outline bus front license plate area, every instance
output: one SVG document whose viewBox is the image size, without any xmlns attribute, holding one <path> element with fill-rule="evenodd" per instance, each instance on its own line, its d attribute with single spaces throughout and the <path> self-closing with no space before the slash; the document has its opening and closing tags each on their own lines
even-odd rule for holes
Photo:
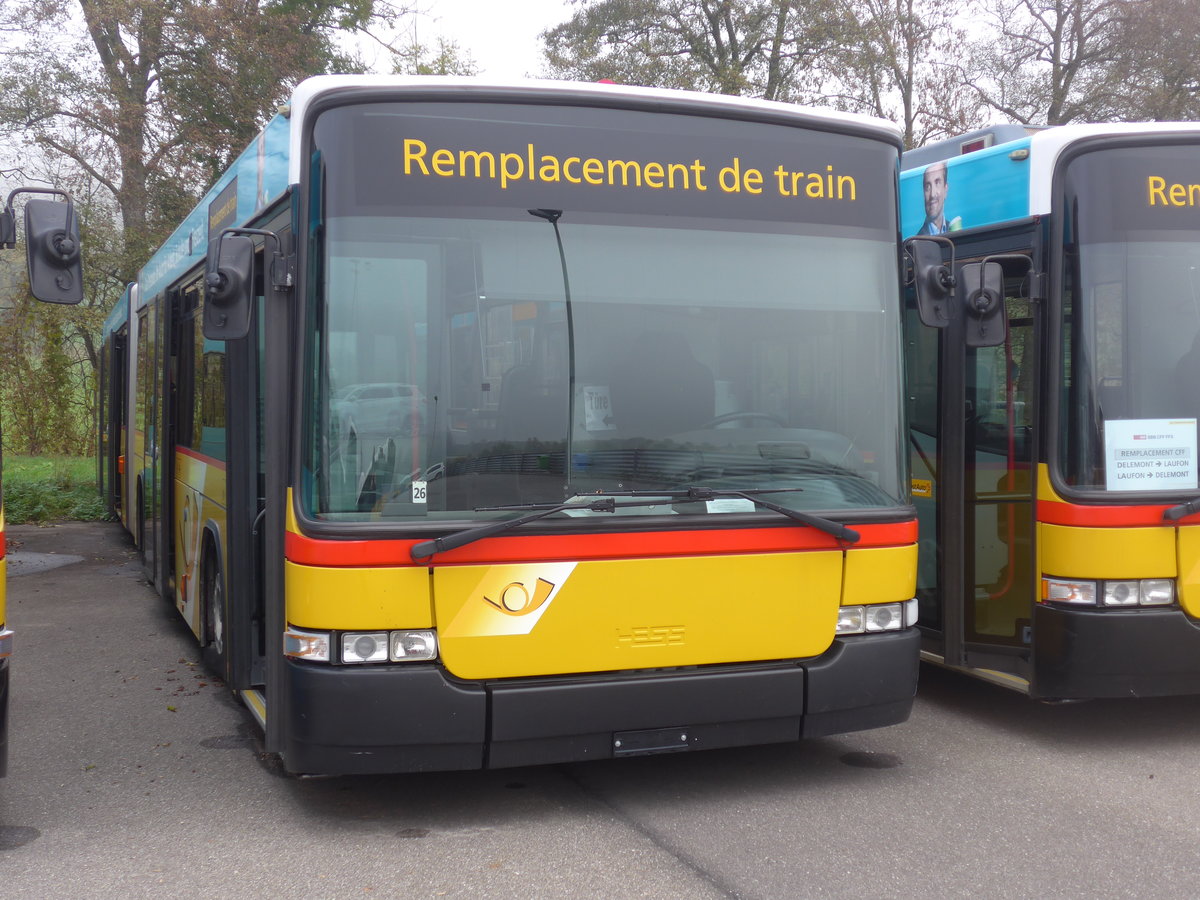
<svg viewBox="0 0 1200 900">
<path fill-rule="evenodd" d="M 683 751 L 689 748 L 689 729 L 685 727 L 663 729 L 617 732 L 613 736 L 613 752 L 615 757 L 658 754 Z"/>
</svg>

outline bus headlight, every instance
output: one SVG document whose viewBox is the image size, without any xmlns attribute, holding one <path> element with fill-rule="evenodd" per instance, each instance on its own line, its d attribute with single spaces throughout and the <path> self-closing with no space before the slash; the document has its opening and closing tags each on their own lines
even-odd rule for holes
<svg viewBox="0 0 1200 900">
<path fill-rule="evenodd" d="M 840 606 L 836 630 L 838 635 L 900 631 L 905 627 L 905 603 L 888 603 L 857 606 Z M 915 604 L 909 616 L 912 620 L 909 624 L 915 624 Z M 910 605 L 916 601 L 908 601 Z"/>
<path fill-rule="evenodd" d="M 902 608 L 900 604 L 884 604 L 864 607 L 865 613 L 865 629 L 868 633 L 900 630 L 903 626 Z"/>
<path fill-rule="evenodd" d="M 1137 606 L 1139 601 L 1139 587 L 1137 581 L 1107 581 L 1104 587 L 1104 605 L 1111 607 Z"/>
<path fill-rule="evenodd" d="M 1170 605 L 1175 602 L 1174 579 L 1145 579 L 1140 582 L 1139 604 L 1143 606 L 1161 606 Z"/>
<path fill-rule="evenodd" d="M 1128 579 L 1097 581 L 1046 577 L 1042 579 L 1042 602 L 1078 606 L 1109 608 L 1127 608 L 1172 606 L 1176 600 L 1175 579 Z"/>
<path fill-rule="evenodd" d="M 391 642 L 390 660 L 395 661 L 408 661 L 431 660 L 435 659 L 438 651 L 435 631 L 430 630 L 421 630 L 417 631 L 395 631 L 391 633 Z"/>
<path fill-rule="evenodd" d="M 379 662 L 384 662 L 388 660 L 388 634 L 384 632 L 348 632 L 341 635 L 341 662 L 345 664 L 357 664 Z"/>
<path fill-rule="evenodd" d="M 284 655 L 292 658 L 315 662 L 339 662 L 345 665 L 354 665 L 435 660 L 439 654 L 436 629 L 363 632 L 322 633 L 287 627 L 284 637 Z M 331 645 L 339 647 L 340 653 L 336 661 L 331 658 Z"/>
<path fill-rule="evenodd" d="M 861 633 L 865 630 L 863 606 L 844 606 L 839 608 L 836 630 L 836 634 L 856 634 Z"/>
<path fill-rule="evenodd" d="M 346 664 L 393 662 L 427 661 L 436 659 L 438 650 L 435 630 L 399 630 L 388 632 L 347 632 L 342 635 L 342 652 L 341 661 Z"/>
</svg>

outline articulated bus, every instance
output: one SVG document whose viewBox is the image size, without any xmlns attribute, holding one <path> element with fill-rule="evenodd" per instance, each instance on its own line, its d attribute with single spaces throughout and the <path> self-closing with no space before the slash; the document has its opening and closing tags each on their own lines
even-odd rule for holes
<svg viewBox="0 0 1200 900">
<path fill-rule="evenodd" d="M 267 749 L 293 773 L 371 773 L 514 766 L 797 740 L 904 721 L 917 684 L 916 513 L 910 502 L 903 419 L 897 178 L 899 135 L 885 122 L 744 99 L 616 86 L 537 82 L 492 87 L 470 79 L 328 76 L 307 81 L 144 268 L 106 328 L 105 491 L 141 550 L 149 578 L 185 618 L 208 660 L 261 723 Z"/>
<path fill-rule="evenodd" d="M 10 192 L 0 211 L 0 249 L 15 249 L 17 242 L 17 220 L 13 202 L 21 193 L 41 193 L 59 196 L 63 202 L 43 199 L 29 199 L 25 201 L 24 222 L 26 249 L 26 266 L 30 293 L 39 301 L 74 305 L 82 301 L 82 277 L 77 220 L 70 195 L 56 189 L 21 187 Z M 0 778 L 7 774 L 8 746 L 8 707 L 11 659 L 14 643 L 14 631 L 8 626 L 6 604 L 7 559 L 4 532 L 3 493 L 0 487 Z"/>
<path fill-rule="evenodd" d="M 906 153 L 901 163 L 902 233 L 939 248 L 944 302 L 929 315 L 912 302 L 906 312 L 913 496 L 920 520 L 919 600 L 923 657 L 1048 700 L 1200 693 L 1200 472 L 1197 461 L 1197 421 L 1200 416 L 1200 125 L 1156 123 L 1025 128 L 1002 125 Z"/>
</svg>

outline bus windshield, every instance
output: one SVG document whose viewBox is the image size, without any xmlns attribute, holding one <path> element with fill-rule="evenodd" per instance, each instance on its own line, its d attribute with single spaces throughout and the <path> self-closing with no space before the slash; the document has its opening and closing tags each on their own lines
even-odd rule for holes
<svg viewBox="0 0 1200 900">
<path fill-rule="evenodd" d="M 1069 488 L 1112 492 L 1185 491 L 1197 489 L 1197 422 L 1200 412 L 1200 300 L 1200 216 L 1183 204 L 1170 203 L 1171 171 L 1195 157 L 1195 148 L 1162 147 L 1095 152 L 1074 162 L 1068 183 L 1075 196 L 1066 208 L 1077 210 L 1067 229 L 1080 237 L 1065 248 L 1063 328 L 1065 342 L 1059 462 Z M 1094 190 L 1097 183 L 1113 186 L 1107 191 Z"/>
<path fill-rule="evenodd" d="M 547 190 L 554 207 L 512 203 L 385 204 L 354 183 L 335 191 L 337 180 L 379 178 L 360 159 L 349 177 L 339 154 L 346 126 L 323 132 L 319 121 L 316 138 L 320 152 L 309 268 L 318 272 L 311 294 L 303 509 L 316 520 L 407 523 L 425 519 L 483 520 L 512 515 L 512 508 L 561 503 L 575 496 L 664 492 L 663 503 L 618 506 L 617 515 L 708 515 L 756 510 L 738 497 L 683 503 L 665 493 L 689 487 L 769 492 L 770 501 L 802 511 L 837 511 L 894 507 L 903 503 L 899 400 L 901 366 L 893 210 L 861 227 L 724 217 L 717 202 L 675 215 L 641 201 L 619 210 Z M 742 124 L 748 132 L 801 140 L 807 131 Z M 581 508 L 563 515 L 604 515 Z"/>
</svg>

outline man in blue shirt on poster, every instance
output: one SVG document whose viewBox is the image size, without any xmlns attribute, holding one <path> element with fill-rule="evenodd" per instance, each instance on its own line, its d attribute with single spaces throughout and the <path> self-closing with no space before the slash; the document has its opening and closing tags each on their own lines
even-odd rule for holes
<svg viewBox="0 0 1200 900">
<path fill-rule="evenodd" d="M 924 171 L 923 180 L 924 203 L 926 216 L 918 235 L 941 235 L 952 229 L 945 219 L 944 206 L 948 188 L 947 177 L 947 166 L 945 161 L 939 161 L 930 164 Z"/>
</svg>

